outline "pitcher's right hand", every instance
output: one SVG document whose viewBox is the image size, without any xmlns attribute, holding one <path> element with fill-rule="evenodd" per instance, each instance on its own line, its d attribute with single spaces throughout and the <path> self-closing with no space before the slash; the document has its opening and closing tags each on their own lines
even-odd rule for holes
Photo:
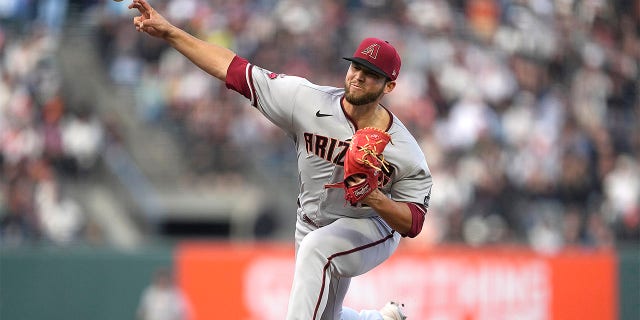
<svg viewBox="0 0 640 320">
<path fill-rule="evenodd" d="M 173 27 L 166 19 L 155 10 L 149 4 L 146 0 L 133 0 L 132 4 L 127 7 L 130 9 L 137 9 L 141 15 L 133 18 L 133 22 L 137 31 L 146 33 L 152 36 L 162 38 L 166 38 Z"/>
</svg>

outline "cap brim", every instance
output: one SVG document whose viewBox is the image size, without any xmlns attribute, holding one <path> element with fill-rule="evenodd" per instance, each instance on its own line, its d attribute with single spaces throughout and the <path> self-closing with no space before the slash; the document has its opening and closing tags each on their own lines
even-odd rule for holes
<svg viewBox="0 0 640 320">
<path fill-rule="evenodd" d="M 386 73 L 376 66 L 374 65 L 370 62 L 362 58 L 354 57 L 343 57 L 343 59 L 360 64 L 380 75 L 386 78 L 391 79 Z"/>
</svg>

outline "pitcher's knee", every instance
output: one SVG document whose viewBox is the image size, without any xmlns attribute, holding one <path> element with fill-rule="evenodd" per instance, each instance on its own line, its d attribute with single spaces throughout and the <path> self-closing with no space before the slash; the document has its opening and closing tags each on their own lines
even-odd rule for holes
<svg viewBox="0 0 640 320">
<path fill-rule="evenodd" d="M 300 244 L 297 254 L 300 257 L 297 259 L 303 259 L 303 261 L 307 261 L 307 259 L 320 258 L 326 261 L 330 254 L 325 247 L 326 245 L 317 237 L 311 237 L 307 236 Z"/>
<path fill-rule="evenodd" d="M 348 244 L 342 239 L 336 237 L 319 234 L 309 234 L 300 244 L 298 250 L 298 254 L 301 258 L 310 259 L 318 258 L 326 262 L 330 258 L 338 253 L 348 250 Z"/>
</svg>

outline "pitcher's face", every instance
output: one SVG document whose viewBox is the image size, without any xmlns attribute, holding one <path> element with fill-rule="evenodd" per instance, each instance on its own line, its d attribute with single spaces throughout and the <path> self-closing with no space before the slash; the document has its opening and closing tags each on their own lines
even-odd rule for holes
<svg viewBox="0 0 640 320">
<path fill-rule="evenodd" d="M 385 92 L 387 81 L 385 77 L 357 63 L 352 62 L 347 72 L 345 79 L 345 100 L 355 106 L 373 103 L 379 100 Z"/>
</svg>

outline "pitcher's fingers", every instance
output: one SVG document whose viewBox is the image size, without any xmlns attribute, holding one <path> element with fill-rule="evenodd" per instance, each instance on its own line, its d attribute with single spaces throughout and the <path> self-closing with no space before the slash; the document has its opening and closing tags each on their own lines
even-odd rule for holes
<svg viewBox="0 0 640 320">
<path fill-rule="evenodd" d="M 146 17 L 150 17 L 150 13 L 152 10 L 151 6 L 149 4 L 145 2 L 141 2 L 140 0 L 134 0 L 132 4 L 129 7 L 129 9 L 137 9 L 142 15 Z"/>
<path fill-rule="evenodd" d="M 133 18 L 133 22 L 136 27 L 138 27 L 142 24 L 143 18 L 142 16 L 138 16 Z"/>
<path fill-rule="evenodd" d="M 153 8 L 149 5 L 147 1 L 143 0 L 134 0 L 134 2 L 139 3 L 142 7 L 143 10 L 144 8 L 144 13 L 146 17 L 150 17 L 150 14 L 153 10 Z"/>
<path fill-rule="evenodd" d="M 133 8 L 138 9 L 141 13 L 143 9 L 144 10 L 145 9 L 141 6 L 142 5 L 134 0 L 128 7 L 130 9 L 135 9 Z"/>
</svg>

